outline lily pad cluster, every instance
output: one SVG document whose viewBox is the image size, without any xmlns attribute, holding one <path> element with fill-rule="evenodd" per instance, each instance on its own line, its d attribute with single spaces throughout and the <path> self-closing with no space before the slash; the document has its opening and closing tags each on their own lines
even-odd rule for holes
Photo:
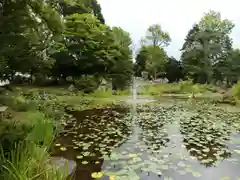
<svg viewBox="0 0 240 180">
<path fill-rule="evenodd" d="M 233 113 L 225 112 L 216 108 L 210 110 L 208 109 L 198 109 L 194 115 L 182 118 L 180 122 L 180 130 L 183 136 L 183 142 L 185 146 L 189 151 L 191 155 L 196 157 L 200 162 L 208 167 L 213 165 L 218 166 L 221 160 L 231 157 L 232 152 L 228 149 L 228 145 L 231 139 L 231 134 L 234 129 L 237 129 L 233 126 L 233 123 L 236 127 L 236 123 L 239 122 L 239 114 Z"/>
<path fill-rule="evenodd" d="M 160 104 L 137 105 L 133 112 L 123 109 L 114 108 L 87 110 L 79 112 L 74 111 L 67 121 L 62 121 L 63 130 L 56 142 L 55 149 L 61 155 L 71 159 L 75 159 L 78 164 L 78 169 L 88 169 L 89 177 L 96 179 L 100 179 L 105 177 L 116 180 L 129 179 L 133 180 L 162 178 L 163 179 L 175 179 L 175 177 L 183 177 L 189 174 L 194 179 L 202 176 L 199 166 L 203 167 L 218 166 L 225 159 L 240 166 L 240 160 L 235 158 L 240 156 L 240 148 L 235 144 L 238 144 L 239 122 L 240 117 L 238 113 L 224 111 L 215 107 L 206 108 L 206 106 L 189 107 L 178 104 L 164 107 Z M 229 143 L 236 147 L 233 149 L 229 149 Z M 233 133 L 237 135 L 233 140 Z"/>
<path fill-rule="evenodd" d="M 94 110 L 96 111 L 87 110 L 80 112 L 74 112 L 73 116 L 66 121 L 61 122 L 64 127 L 57 141 L 56 146 L 63 154 L 63 152 L 68 155 L 68 152 L 71 153 L 71 158 L 74 155 L 77 162 L 82 165 L 93 164 L 100 164 L 103 160 L 102 156 L 110 154 L 112 149 L 118 146 L 126 140 L 131 133 L 131 131 L 129 128 L 130 118 L 123 118 L 124 114 L 119 112 L 115 109 L 104 109 L 106 110 L 99 109 Z"/>
</svg>

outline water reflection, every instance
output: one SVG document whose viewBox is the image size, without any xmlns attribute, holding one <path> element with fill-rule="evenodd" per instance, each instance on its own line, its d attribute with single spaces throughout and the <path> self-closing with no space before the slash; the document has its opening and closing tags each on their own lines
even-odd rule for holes
<svg viewBox="0 0 240 180">
<path fill-rule="evenodd" d="M 77 180 L 79 179 L 90 180 L 92 172 L 100 172 L 104 160 L 103 157 L 105 155 L 110 155 L 113 148 L 121 145 L 128 137 L 131 132 L 127 123 L 129 123 L 127 118 L 123 122 L 123 117 L 126 113 L 128 109 L 112 108 L 107 109 L 102 109 L 88 110 L 80 112 L 71 112 L 74 117 L 64 124 L 65 126 L 63 133 L 62 132 L 57 140 L 57 144 L 65 145 L 66 151 L 61 151 L 59 147 L 54 148 L 53 156 L 61 156 L 72 160 L 76 160 L 77 164 L 77 168 L 75 176 Z"/>
</svg>

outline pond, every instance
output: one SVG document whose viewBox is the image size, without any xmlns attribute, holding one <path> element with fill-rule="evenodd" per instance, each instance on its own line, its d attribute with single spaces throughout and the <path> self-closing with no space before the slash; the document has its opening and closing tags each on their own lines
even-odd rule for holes
<svg viewBox="0 0 240 180">
<path fill-rule="evenodd" d="M 121 107 L 87 110 L 79 112 L 72 112 L 68 121 L 63 123 L 64 127 L 64 131 L 59 135 L 53 152 L 53 156 L 58 156 L 77 161 L 77 168 L 75 174 L 75 180 L 91 180 L 97 178 L 103 180 L 191 180 L 195 179 L 206 180 L 240 180 L 240 113 L 227 111 L 226 109 L 213 106 L 203 105 L 196 105 L 186 106 L 178 103 L 165 105 L 154 103 L 152 104 L 139 104 L 133 108 Z"/>
</svg>

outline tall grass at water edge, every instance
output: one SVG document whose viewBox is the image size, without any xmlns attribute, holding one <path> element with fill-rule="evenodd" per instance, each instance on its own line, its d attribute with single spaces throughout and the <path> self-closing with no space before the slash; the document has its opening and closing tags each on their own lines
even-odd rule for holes
<svg viewBox="0 0 240 180">
<path fill-rule="evenodd" d="M 194 84 L 189 81 L 183 81 L 179 83 L 159 84 L 157 84 L 147 85 L 142 88 L 141 89 L 139 92 L 140 95 L 154 95 L 171 94 L 184 94 L 197 93 L 212 92 L 217 92 L 217 89 L 210 85 L 202 84 Z"/>
<path fill-rule="evenodd" d="M 45 117 L 43 113 L 37 112 L 29 112 L 26 121 L 31 130 L 26 136 L 22 142 L 14 144 L 14 148 L 9 151 L 5 151 L 6 148 L 1 147 L 0 165 L 0 180 L 37 180 L 39 179 L 44 180 L 62 180 L 66 177 L 67 173 L 66 168 L 59 169 L 52 164 L 48 152 L 57 131 L 56 131 L 52 120 Z"/>
</svg>

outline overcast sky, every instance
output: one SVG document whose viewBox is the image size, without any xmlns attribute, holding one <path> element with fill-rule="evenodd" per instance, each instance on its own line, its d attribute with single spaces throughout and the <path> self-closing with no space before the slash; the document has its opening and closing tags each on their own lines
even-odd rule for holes
<svg viewBox="0 0 240 180">
<path fill-rule="evenodd" d="M 172 41 L 170 45 L 166 49 L 169 56 L 180 57 L 180 53 L 179 49 L 181 48 L 187 33 L 194 23 L 199 21 L 205 12 L 207 12 L 211 9 L 212 10 L 221 12 L 222 18 L 226 18 L 231 20 L 236 24 L 231 35 L 234 41 L 234 47 L 240 47 L 240 0 L 163 0 L 98 0 L 101 5 L 103 14 L 105 18 L 107 24 L 111 26 L 119 26 L 130 33 L 133 40 L 135 44 L 139 47 L 139 41 L 146 31 L 149 25 L 158 23 L 162 26 L 163 30 L 168 32 L 170 34 Z"/>
</svg>

